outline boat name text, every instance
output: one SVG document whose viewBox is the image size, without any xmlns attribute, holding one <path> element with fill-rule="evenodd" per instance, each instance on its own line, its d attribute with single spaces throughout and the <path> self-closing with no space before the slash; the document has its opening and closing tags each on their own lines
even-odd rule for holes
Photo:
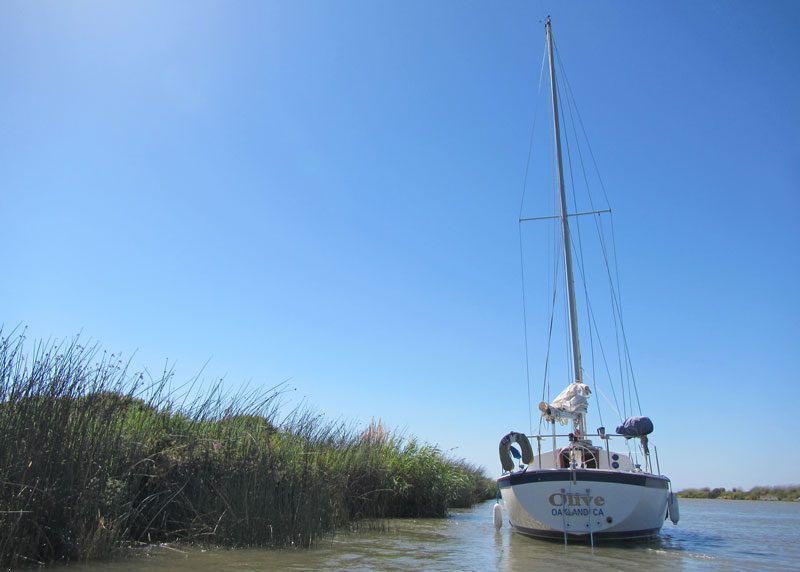
<svg viewBox="0 0 800 572">
<path fill-rule="evenodd" d="M 600 496 L 592 496 L 588 494 L 570 493 L 561 492 L 550 495 L 548 499 L 551 506 L 558 507 L 568 506 L 571 507 L 578 507 L 583 506 L 590 507 L 593 505 L 597 507 L 602 507 L 605 503 L 604 497 Z"/>
</svg>

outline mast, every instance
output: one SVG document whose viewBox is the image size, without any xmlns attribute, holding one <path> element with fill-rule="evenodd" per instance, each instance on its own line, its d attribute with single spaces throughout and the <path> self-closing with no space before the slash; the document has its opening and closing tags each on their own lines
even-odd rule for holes
<svg viewBox="0 0 800 572">
<path fill-rule="evenodd" d="M 582 373 L 577 310 L 575 295 L 571 246 L 563 171 L 559 124 L 559 119 L 552 33 L 549 16 L 545 25 L 548 45 L 554 130 L 557 165 L 558 183 L 560 198 L 560 215 L 562 230 L 568 297 L 568 307 L 570 320 L 571 340 L 574 375 L 573 383 L 582 383 Z M 575 421 L 574 426 L 585 433 L 585 424 L 584 415 L 580 415 L 579 419 Z"/>
</svg>

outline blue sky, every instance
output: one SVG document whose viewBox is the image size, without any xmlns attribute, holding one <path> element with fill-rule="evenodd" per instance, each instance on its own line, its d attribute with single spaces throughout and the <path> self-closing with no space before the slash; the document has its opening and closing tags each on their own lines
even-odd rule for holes
<svg viewBox="0 0 800 572">
<path fill-rule="evenodd" d="M 800 171 L 800 9 L 794 2 L 695 3 L 263 2 L 4 2 L 0 8 L 0 262 L 0 320 L 6 328 L 27 324 L 29 338 L 66 338 L 79 332 L 155 371 L 169 358 L 180 378 L 190 379 L 207 363 L 204 379 L 224 377 L 228 386 L 268 387 L 291 377 L 292 403 L 303 401 L 329 416 L 366 424 L 373 417 L 498 472 L 497 442 L 507 431 L 528 429 L 517 218 L 534 113 L 539 133 L 547 134 L 549 115 L 536 96 L 544 39 L 542 18 L 552 14 L 558 47 L 615 213 L 614 218 L 627 331 L 644 412 L 654 420 L 661 467 L 678 486 L 780 484 L 800 481 L 800 456 L 783 454 L 800 400 L 797 387 Z M 543 326 L 536 280 L 548 271 L 535 232 L 526 235 L 532 393 L 541 393 Z M 530 215 L 548 208 L 547 148 L 535 145 L 524 205 Z"/>
</svg>

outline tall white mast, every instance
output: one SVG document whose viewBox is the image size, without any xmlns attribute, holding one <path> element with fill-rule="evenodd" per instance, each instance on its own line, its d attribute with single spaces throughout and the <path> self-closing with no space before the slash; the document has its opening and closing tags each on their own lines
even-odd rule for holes
<svg viewBox="0 0 800 572">
<path fill-rule="evenodd" d="M 582 373 L 577 310 L 573 274 L 571 246 L 562 162 L 557 95 L 551 22 L 548 16 L 546 23 L 546 31 L 548 47 L 554 127 L 555 147 L 557 163 L 558 184 L 560 197 L 560 210 L 568 296 L 568 306 L 570 321 L 571 339 L 574 376 L 572 383 L 582 383 Z M 585 424 L 584 417 L 583 415 L 573 424 L 585 434 Z"/>
</svg>

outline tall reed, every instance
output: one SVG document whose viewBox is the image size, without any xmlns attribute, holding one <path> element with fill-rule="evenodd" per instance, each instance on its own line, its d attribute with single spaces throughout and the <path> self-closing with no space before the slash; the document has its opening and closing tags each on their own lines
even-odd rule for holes
<svg viewBox="0 0 800 572">
<path fill-rule="evenodd" d="M 219 388 L 194 401 L 172 388 L 172 373 L 166 370 L 154 378 L 130 370 L 121 358 L 75 340 L 62 343 L 35 342 L 28 352 L 24 336 L 0 334 L 0 567 L 102 558 L 135 543 L 179 541 L 230 546 L 306 547 L 338 527 L 366 518 L 444 516 L 451 507 L 466 507 L 493 494 L 492 484 L 477 467 L 446 457 L 435 447 L 399 437 L 375 423 L 364 432 L 301 410 L 279 419 L 279 388 L 226 398 Z"/>
</svg>

